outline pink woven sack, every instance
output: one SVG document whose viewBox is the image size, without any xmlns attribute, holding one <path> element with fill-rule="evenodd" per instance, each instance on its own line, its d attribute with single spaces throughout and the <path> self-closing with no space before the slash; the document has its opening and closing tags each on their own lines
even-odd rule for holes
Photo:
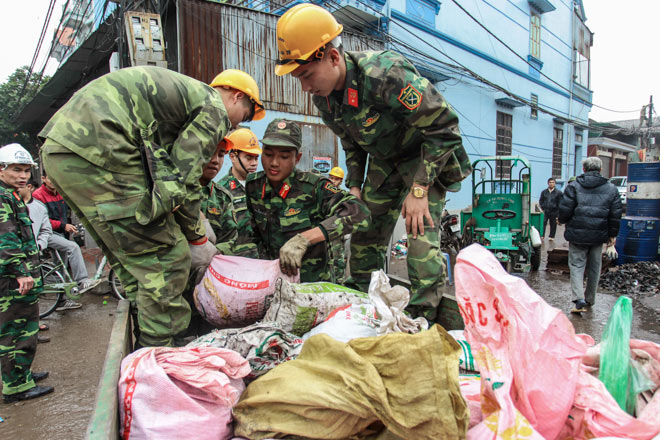
<svg viewBox="0 0 660 440">
<path fill-rule="evenodd" d="M 196 287 L 194 293 L 194 300 L 196 308 L 203 317 L 218 328 L 233 328 L 244 327 L 254 323 L 263 317 L 268 306 L 267 299 L 272 296 L 275 290 L 275 282 L 280 277 L 297 284 L 300 276 L 290 277 L 283 274 L 280 269 L 279 260 L 260 260 L 234 256 L 216 255 L 206 271 L 202 280 Z"/>
<path fill-rule="evenodd" d="M 242 378 L 251 372 L 248 362 L 235 352 L 221 348 L 207 347 L 183 348 L 155 347 L 141 349 L 127 356 L 122 362 L 118 391 L 122 439 L 171 439 L 180 438 L 203 439 L 228 439 L 233 436 L 232 417 L 231 409 L 238 401 L 245 387 Z"/>
<path fill-rule="evenodd" d="M 508 274 L 492 254 L 484 247 L 474 244 L 460 252 L 455 269 L 456 295 L 465 324 L 465 333 L 481 372 L 482 389 L 481 402 L 483 421 L 468 431 L 468 439 L 480 440 L 514 438 L 537 439 L 555 439 L 560 432 L 572 407 L 577 383 L 581 359 L 587 348 L 582 339 L 577 337 L 569 320 L 561 311 L 550 306 L 531 289 L 522 279 Z"/>
</svg>

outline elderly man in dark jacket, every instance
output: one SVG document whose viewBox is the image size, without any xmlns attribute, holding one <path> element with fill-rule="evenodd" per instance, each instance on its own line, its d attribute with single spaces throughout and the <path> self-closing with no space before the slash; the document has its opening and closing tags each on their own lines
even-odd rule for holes
<svg viewBox="0 0 660 440">
<path fill-rule="evenodd" d="M 602 163 L 598 157 L 590 157 L 582 161 L 584 173 L 566 187 L 559 208 L 559 223 L 566 224 L 564 237 L 569 243 L 569 261 L 572 295 L 572 299 L 576 306 L 570 312 L 575 313 L 584 312 L 595 303 L 595 296 L 601 269 L 603 243 L 614 245 L 619 229 L 622 212 L 622 205 L 617 188 L 600 174 Z M 587 272 L 587 283 L 586 290 L 582 290 L 585 267 Z"/>
<path fill-rule="evenodd" d="M 551 177 L 547 182 L 549 187 L 542 191 L 539 201 L 539 205 L 544 213 L 545 220 L 544 221 L 544 238 L 545 236 L 545 226 L 549 223 L 550 228 L 549 237 L 550 241 L 553 241 L 555 236 L 557 224 L 557 219 L 559 208 L 559 204 L 563 194 L 562 191 L 555 187 L 556 183 L 555 179 Z"/>
</svg>

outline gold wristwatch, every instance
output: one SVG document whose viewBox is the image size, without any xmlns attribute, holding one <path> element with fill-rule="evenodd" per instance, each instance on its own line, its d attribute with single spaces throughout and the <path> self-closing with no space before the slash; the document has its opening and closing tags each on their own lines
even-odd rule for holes
<svg viewBox="0 0 660 440">
<path fill-rule="evenodd" d="M 423 198 L 427 195 L 428 191 L 428 190 L 422 187 L 418 186 L 414 186 L 410 189 L 412 194 L 415 198 Z"/>
</svg>

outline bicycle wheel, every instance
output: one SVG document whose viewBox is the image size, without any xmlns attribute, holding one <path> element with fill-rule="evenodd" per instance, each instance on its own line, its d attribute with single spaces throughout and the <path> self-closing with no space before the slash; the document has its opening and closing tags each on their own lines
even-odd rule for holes
<svg viewBox="0 0 660 440">
<path fill-rule="evenodd" d="M 108 280 L 112 291 L 115 297 L 119 299 L 119 300 L 126 299 L 125 291 L 118 277 L 115 272 L 111 269 L 108 275 Z"/>
<path fill-rule="evenodd" d="M 63 300 L 64 294 L 62 289 L 53 287 L 53 285 L 66 283 L 63 275 L 50 263 L 43 263 L 41 267 L 44 287 L 44 291 L 39 296 L 39 317 L 43 318 L 51 314 L 57 307 L 59 302 Z"/>
</svg>

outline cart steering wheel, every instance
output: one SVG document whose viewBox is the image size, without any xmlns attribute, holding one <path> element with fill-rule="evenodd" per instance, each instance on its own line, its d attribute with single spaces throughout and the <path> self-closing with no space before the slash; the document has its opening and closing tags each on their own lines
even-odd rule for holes
<svg viewBox="0 0 660 440">
<path fill-rule="evenodd" d="M 489 220 L 507 220 L 516 217 L 516 212 L 511 210 L 505 209 L 492 209 L 494 210 L 489 210 L 482 213 L 483 217 Z"/>
</svg>

